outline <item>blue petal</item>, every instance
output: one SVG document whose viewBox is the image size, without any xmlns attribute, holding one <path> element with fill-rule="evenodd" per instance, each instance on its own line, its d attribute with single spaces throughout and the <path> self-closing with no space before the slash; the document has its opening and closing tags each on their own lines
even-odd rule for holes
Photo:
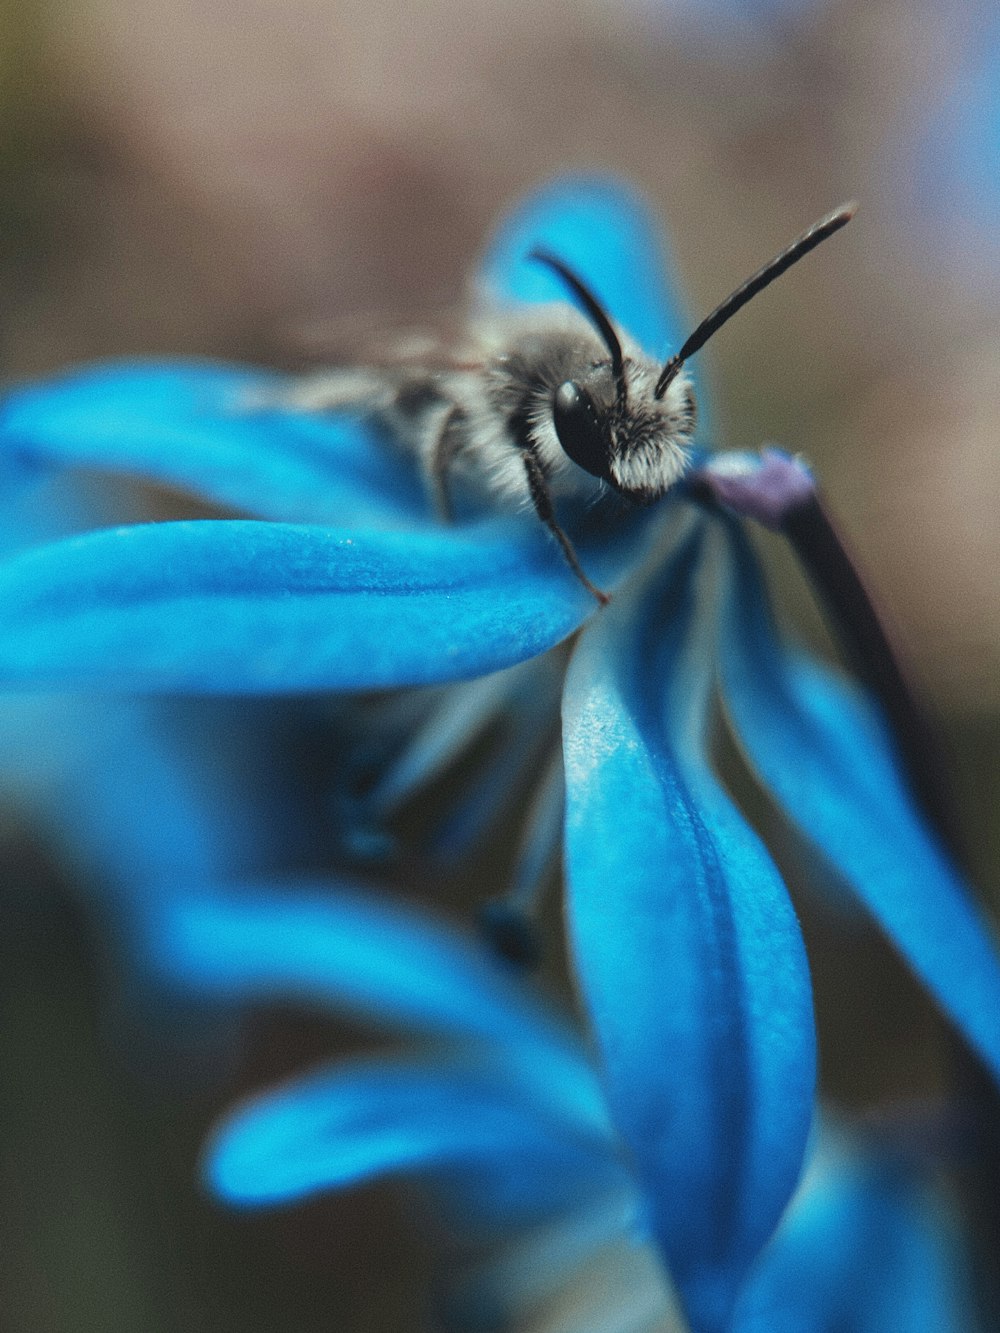
<svg viewBox="0 0 1000 1333">
<path fill-rule="evenodd" d="M 765 849 L 723 792 L 707 764 L 705 730 L 713 655 L 711 606 L 696 603 L 694 549 L 690 541 L 632 602 L 624 599 L 587 630 L 571 663 L 564 706 L 570 927 L 577 969 L 602 1052 L 613 1115 L 630 1146 L 650 1201 L 653 1226 L 694 1330 L 715 1333 L 726 1326 L 736 1292 L 794 1189 L 809 1129 L 815 1071 L 815 1043 L 808 972 L 799 928 L 782 882 Z"/>
<path fill-rule="evenodd" d="M 454 1056 L 446 1061 L 404 1064 L 387 1061 L 357 1062 L 297 1080 L 284 1089 L 265 1095 L 228 1118 L 217 1131 L 207 1153 L 206 1174 L 213 1191 L 233 1203 L 266 1204 L 295 1200 L 322 1190 L 340 1188 L 388 1173 L 449 1169 L 449 1185 L 453 1188 L 456 1168 L 474 1167 L 519 1176 L 532 1171 L 584 1180 L 595 1170 L 602 1176 L 602 1145 L 573 1137 L 572 1126 L 547 1118 L 526 1100 L 518 1083 L 505 1077 L 503 1069 L 492 1069 Z"/>
<path fill-rule="evenodd" d="M 545 687 L 560 673 L 548 657 L 451 687 L 429 708 L 426 716 L 415 729 L 400 753 L 385 768 L 365 802 L 366 811 L 371 819 L 384 819 L 428 784 L 459 761 L 460 757 L 510 710 L 514 698 L 529 706 L 540 690 L 546 696 Z M 549 690 L 543 704 L 550 712 L 556 696 Z"/>
<path fill-rule="evenodd" d="M 263 790 L 228 782 L 213 750 L 220 748 L 219 717 L 198 711 L 202 726 L 211 721 L 213 742 L 184 735 L 174 706 L 162 703 L 63 696 L 7 699 L 0 711 L 0 767 L 7 795 L 50 827 L 54 844 L 72 858 L 77 878 L 108 901 L 115 898 L 120 912 L 139 911 L 148 900 L 157 901 L 179 881 L 208 880 L 265 865 L 273 851 L 256 798 L 266 799 Z"/>
<path fill-rule="evenodd" d="M 539 1087 L 539 1100 L 550 1100 L 591 1125 L 607 1125 L 602 1099 L 574 1035 L 541 1005 L 503 966 L 465 937 L 404 906 L 328 885 L 308 893 L 291 889 L 269 891 L 253 885 L 225 896 L 207 891 L 166 903 L 149 945 L 164 974 L 187 988 L 232 1000 L 298 1000 L 353 1014 L 380 1025 L 501 1042 L 524 1055 L 527 1079 Z"/>
<path fill-rule="evenodd" d="M 502 1254 L 467 1283 L 457 1328 L 520 1330 L 535 1329 L 550 1333 L 675 1333 L 688 1328 L 655 1249 L 634 1230 L 620 1226 L 616 1233 L 601 1237 L 595 1221 L 577 1213 L 558 1229 L 531 1232 L 517 1252 Z"/>
<path fill-rule="evenodd" d="M 287 703 L 277 712 L 272 701 L 226 700 L 142 701 L 61 695 L 30 697 L 20 694 L 0 699 L 0 772 L 6 797 L 34 822 L 46 824 L 53 847 L 73 858 L 74 879 L 102 900 L 124 905 L 160 895 L 176 880 L 206 880 L 286 861 L 301 850 L 307 820 L 291 814 L 288 791 L 272 769 L 262 777 L 263 748 L 276 752 L 302 703 Z M 0 549 L 5 554 L 68 532 L 82 532 L 109 521 L 107 486 L 88 485 L 65 474 L 51 474 L 37 486 L 0 497 Z"/>
<path fill-rule="evenodd" d="M 733 1325 L 734 1333 L 961 1333 L 976 1326 L 970 1299 L 969 1275 L 958 1257 L 954 1224 L 930 1191 L 920 1187 L 899 1165 L 854 1151 L 837 1141 L 828 1144 L 807 1174 L 803 1187 L 745 1290 Z"/>
<path fill-rule="evenodd" d="M 375 688 L 468 678 L 536 656 L 570 634 L 596 607 L 537 523 L 501 519 L 463 530 L 348 533 L 317 527 L 235 520 L 153 524 L 92 533 L 24 553 L 0 567 L 0 688 L 50 686 L 64 682 L 128 689 L 261 692 Z M 579 547 L 585 563 L 597 580 L 612 588 L 625 573 L 636 544 L 624 535 L 612 548 Z"/>
<path fill-rule="evenodd" d="M 658 1257 L 652 1247 L 635 1243 L 642 1206 L 634 1191 L 625 1190 L 601 1194 L 554 1221 L 531 1229 L 458 1276 L 449 1309 L 457 1310 L 456 1327 L 503 1329 L 549 1328 L 545 1312 L 557 1305 L 574 1310 L 573 1333 L 600 1313 L 602 1295 L 610 1301 L 611 1327 L 637 1329 L 674 1327 L 668 1320 L 669 1295 Z M 647 1325 L 642 1319 L 651 1308 L 657 1317 Z"/>
<path fill-rule="evenodd" d="M 557 746 L 536 784 L 525 818 L 514 869 L 506 900 L 513 907 L 519 907 L 530 916 L 537 907 L 540 895 L 557 864 L 561 846 L 565 809 L 565 781 L 561 748 Z"/>
<path fill-rule="evenodd" d="M 284 808 L 280 820 L 268 806 L 281 800 L 270 784 L 253 782 L 260 769 L 245 764 L 236 778 L 219 754 L 229 748 L 213 703 L 199 706 L 193 726 L 182 727 L 178 706 L 157 701 L 42 696 L 6 698 L 0 702 L 0 771 L 5 806 L 15 808 L 19 819 L 41 834 L 91 921 L 96 919 L 104 941 L 102 1019 L 113 1032 L 116 1049 L 145 1072 L 177 1074 L 179 1061 L 188 1079 L 196 1068 L 217 1079 L 238 1049 L 238 1014 L 195 997 L 180 1002 L 174 987 L 165 987 L 142 947 L 149 920 L 179 885 L 268 867 L 300 821 Z"/>
<path fill-rule="evenodd" d="M 485 290 L 500 300 L 535 303 L 566 302 L 566 290 L 550 271 L 526 257 L 533 248 L 540 247 L 555 253 L 588 284 L 616 321 L 650 354 L 662 359 L 679 347 L 690 329 L 667 275 L 675 271 L 662 232 L 645 203 L 627 183 L 611 178 L 568 177 L 541 188 L 502 221 L 481 266 Z"/>
<path fill-rule="evenodd" d="M 282 390 L 282 377 L 255 369 L 195 362 L 140 362 L 92 366 L 9 392 L 0 411 L 0 439 L 6 459 L 37 465 L 120 471 L 193 492 L 221 505 L 265 518 L 311 522 L 352 522 L 380 526 L 421 520 L 427 513 L 423 490 L 415 471 L 367 426 L 355 419 L 283 411 L 267 402 Z"/>
<path fill-rule="evenodd" d="M 495 1244 L 501 1235 L 572 1214 L 606 1194 L 627 1188 L 627 1174 L 624 1165 L 610 1153 L 581 1153 L 564 1149 L 550 1153 L 541 1153 L 519 1160 L 507 1152 L 500 1163 L 483 1159 L 444 1166 L 436 1172 L 432 1183 L 435 1203 L 466 1242 L 474 1245 Z"/>
<path fill-rule="evenodd" d="M 502 719 L 499 739 L 475 770 L 469 774 L 462 801 L 457 803 L 427 840 L 430 849 L 445 862 L 456 860 L 465 854 L 513 802 L 529 790 L 540 766 L 558 743 L 558 718 L 563 669 L 563 663 L 543 659 L 528 664 L 519 697 L 507 717 Z"/>
<path fill-rule="evenodd" d="M 975 906 L 970 892 L 918 814 L 900 770 L 891 736 L 880 714 L 861 691 L 838 674 L 780 645 L 758 568 L 745 538 L 736 526 L 727 527 L 733 545 L 722 669 L 727 708 L 748 758 L 806 838 L 834 865 L 992 1070 L 1000 1078 L 1000 957 L 991 928 Z"/>
</svg>

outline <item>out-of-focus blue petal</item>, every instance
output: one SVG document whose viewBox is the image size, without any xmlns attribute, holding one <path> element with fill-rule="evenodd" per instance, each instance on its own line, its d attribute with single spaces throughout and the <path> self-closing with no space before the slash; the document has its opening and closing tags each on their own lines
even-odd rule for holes
<svg viewBox="0 0 1000 1333">
<path fill-rule="evenodd" d="M 515 1330 L 530 1329 L 545 1333 L 679 1333 L 689 1327 L 672 1295 L 662 1268 L 662 1262 L 655 1248 L 635 1232 L 622 1234 L 614 1241 L 597 1250 L 568 1281 L 524 1321 L 518 1322 L 516 1315 L 509 1324 L 500 1322 L 506 1312 L 502 1289 L 493 1311 L 500 1319 L 484 1327 Z"/>
<path fill-rule="evenodd" d="M 948 1218 L 938 1198 L 907 1175 L 902 1166 L 850 1150 L 838 1140 L 827 1143 L 807 1173 L 800 1192 L 744 1290 L 733 1326 L 734 1333 L 971 1333 L 977 1327 L 970 1301 L 970 1276 L 959 1259 L 953 1219 Z"/>
<path fill-rule="evenodd" d="M 239 1015 L 202 1002 L 179 1003 L 175 989 L 166 997 L 135 947 L 151 905 L 155 909 L 176 885 L 267 871 L 305 840 L 307 817 L 287 802 L 287 787 L 270 770 L 265 781 L 260 768 L 267 745 L 260 726 L 262 705 L 244 700 L 167 701 L 24 694 L 0 697 L 0 780 L 4 805 L 23 824 L 40 833 L 108 945 L 99 955 L 107 970 L 102 1020 L 113 1026 L 117 1050 L 150 1072 L 209 1071 L 218 1077 L 235 1051 Z M 64 474 L 51 473 L 31 486 L 12 490 L 0 497 L 0 546 L 14 550 L 62 531 L 85 530 L 114 513 L 115 494 Z M 257 733 L 250 742 L 245 732 L 256 725 Z"/>
<path fill-rule="evenodd" d="M 466 853 L 512 803 L 529 788 L 544 759 L 558 743 L 558 717 L 562 678 L 561 664 L 538 662 L 527 665 L 548 668 L 534 672 L 534 690 L 524 690 L 514 709 L 500 721 L 498 742 L 475 771 L 469 775 L 464 797 L 431 834 L 428 844 L 435 854 L 445 862 L 456 860 Z"/>
<path fill-rule="evenodd" d="M 231 1202 L 266 1204 L 294 1200 L 322 1190 L 337 1188 L 389 1173 L 478 1165 L 502 1174 L 515 1161 L 519 1170 L 536 1162 L 544 1172 L 556 1163 L 562 1173 L 585 1177 L 595 1166 L 601 1171 L 604 1144 L 574 1137 L 564 1122 L 549 1119 L 523 1096 L 523 1088 L 502 1070 L 452 1054 L 447 1061 L 403 1064 L 386 1060 L 361 1062 L 318 1073 L 259 1098 L 226 1119 L 207 1149 L 206 1174 L 213 1191 Z"/>
<path fill-rule="evenodd" d="M 488 1329 L 543 1329 L 620 1328 L 634 1331 L 682 1327 L 675 1300 L 655 1249 L 640 1235 L 641 1202 L 633 1189 L 605 1193 L 552 1222 L 531 1229 L 465 1272 L 456 1283 L 451 1307 L 457 1311 L 455 1326 Z M 563 1310 L 563 1322 L 551 1322 L 546 1316 L 554 1306 Z"/>
<path fill-rule="evenodd" d="M 561 687 L 561 671 L 546 657 L 507 670 L 451 687 L 427 711 L 427 716 L 414 730 L 400 754 L 387 764 L 364 803 L 366 813 L 373 819 L 383 819 L 458 761 L 462 754 L 510 711 L 518 712 L 517 703 L 529 706 L 541 694 L 544 708 L 551 710 L 558 696 L 554 692 Z"/>
<path fill-rule="evenodd" d="M 271 848 L 253 796 L 266 800 L 265 788 L 233 790 L 214 761 L 210 746 L 182 736 L 174 705 L 159 701 L 85 699 L 75 696 L 6 699 L 0 713 L 0 769 L 7 799 L 15 801 L 35 819 L 49 824 L 54 845 L 71 858 L 85 885 L 115 901 L 117 911 L 128 915 L 181 883 L 249 873 L 267 861 Z"/>
<path fill-rule="evenodd" d="M 509 1238 L 512 1231 L 540 1225 L 552 1219 L 593 1205 L 596 1199 L 628 1189 L 627 1168 L 612 1154 L 589 1153 L 585 1156 L 573 1151 L 521 1158 L 510 1152 L 504 1154 L 502 1167 L 485 1159 L 442 1165 L 427 1184 L 432 1187 L 435 1204 L 466 1243 L 474 1245 L 494 1244 L 501 1238 Z"/>
<path fill-rule="evenodd" d="M 350 533 L 319 527 L 236 520 L 150 524 L 86 534 L 23 553 L 0 567 L 0 688 L 49 687 L 63 683 L 112 688 L 240 693 L 375 688 L 464 678 L 491 672 L 539 654 L 571 633 L 596 607 L 537 522 L 495 520 L 462 530 Z M 604 586 L 613 588 L 626 570 L 635 543 L 626 534 L 601 548 L 579 544 L 586 567 Z"/>
<path fill-rule="evenodd" d="M 736 732 L 753 766 L 806 838 L 830 860 L 993 1071 L 1000 1079 L 1000 955 L 991 929 L 975 907 L 969 890 L 921 819 L 903 779 L 887 724 L 862 691 L 833 671 L 779 643 L 760 573 L 746 539 L 738 527 L 727 527 L 733 546 L 721 663 L 726 704 Z"/>
<path fill-rule="evenodd" d="M 607 1121 L 597 1082 L 573 1034 L 501 964 L 467 938 L 402 905 L 328 884 L 311 892 L 267 890 L 257 884 L 225 896 L 207 891 L 168 902 L 150 937 L 154 960 L 167 977 L 194 991 L 240 1001 L 294 1000 L 352 1013 L 373 1024 L 506 1043 L 513 1061 L 524 1057 L 524 1077 L 564 1112 L 604 1131 Z"/>
<path fill-rule="evenodd" d="M 273 704 L 248 700 L 137 700 L 50 694 L 34 697 L 19 694 L 0 698 L 0 776 L 5 800 L 36 825 L 45 825 L 55 853 L 72 860 L 73 878 L 105 904 L 114 903 L 121 922 L 148 898 L 158 899 L 175 884 L 257 873 L 297 855 L 306 836 L 304 818 L 298 818 L 273 768 L 263 775 L 264 754 L 278 749 L 275 731 L 285 732 L 303 703 L 285 703 L 279 715 Z M 13 551 L 61 532 L 83 532 L 109 519 L 107 490 L 53 472 L 36 486 L 0 497 L 0 549 Z"/>
<path fill-rule="evenodd" d="M 481 265 L 485 291 L 500 300 L 533 303 L 566 302 L 566 289 L 548 269 L 526 257 L 533 248 L 547 249 L 565 262 L 589 285 L 614 319 L 650 354 L 663 359 L 678 348 L 691 329 L 667 276 L 675 271 L 661 230 L 647 206 L 630 185 L 611 177 L 569 177 L 554 182 L 536 191 L 502 221 Z"/>
<path fill-rule="evenodd" d="M 148 964 L 143 943 L 148 922 L 180 884 L 262 872 L 303 832 L 299 810 L 272 809 L 283 800 L 251 763 L 233 772 L 226 724 L 240 724 L 218 700 L 188 705 L 197 712 L 193 727 L 184 727 L 178 703 L 70 696 L 21 697 L 0 700 L 0 773 L 5 807 L 44 835 L 52 855 L 65 871 L 89 918 L 98 922 L 106 946 L 99 955 L 106 968 L 102 1017 L 113 1028 L 116 1046 L 133 1064 L 158 1076 L 196 1070 L 218 1077 L 238 1048 L 239 1013 L 196 996 L 180 998 Z"/>
<path fill-rule="evenodd" d="M 614 1117 L 631 1148 L 650 1203 L 653 1227 L 695 1331 L 713 1333 L 726 1327 L 735 1295 L 757 1253 L 774 1228 L 796 1182 L 809 1129 L 815 1071 L 815 1043 L 809 979 L 800 931 L 783 884 L 767 852 L 718 785 L 706 759 L 706 717 L 714 653 L 712 600 L 694 594 L 695 546 L 690 541 L 643 589 L 614 607 L 585 633 L 571 663 L 564 706 L 570 928 L 577 971 L 598 1036 Z"/>
<path fill-rule="evenodd" d="M 555 867 L 561 847 L 565 808 L 565 780 L 561 748 L 557 745 L 535 788 L 530 805 L 526 813 L 515 866 L 506 900 L 513 907 L 521 907 L 531 914 L 548 877 Z"/>
<path fill-rule="evenodd" d="M 281 376 L 252 368 L 181 361 L 97 365 L 10 391 L 0 408 L 0 448 L 6 457 L 26 464 L 108 470 L 130 474 L 190 491 L 224 506 L 269 519 L 383 526 L 418 521 L 428 514 L 420 479 L 402 455 L 362 422 L 349 417 L 286 411 L 272 404 L 284 384 Z"/>
</svg>

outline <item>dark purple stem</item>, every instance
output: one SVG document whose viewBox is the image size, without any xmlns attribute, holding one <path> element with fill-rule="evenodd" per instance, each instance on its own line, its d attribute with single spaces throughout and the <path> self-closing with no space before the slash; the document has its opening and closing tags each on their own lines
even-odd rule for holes
<svg viewBox="0 0 1000 1333">
<path fill-rule="evenodd" d="M 765 449 L 759 458 L 731 454 L 711 457 L 688 480 L 694 495 L 755 520 L 786 537 L 802 565 L 851 668 L 876 699 L 890 724 L 908 781 L 927 819 L 956 859 L 960 859 L 958 834 L 938 743 L 915 698 L 875 604 L 823 504 L 810 471 L 798 460 L 775 449 Z"/>
<path fill-rule="evenodd" d="M 781 528 L 805 570 L 856 674 L 878 700 L 893 732 L 909 782 L 927 818 L 957 860 L 959 856 L 959 836 L 938 742 L 919 706 L 872 599 L 819 496 L 815 491 L 810 500 L 789 510 Z"/>
</svg>

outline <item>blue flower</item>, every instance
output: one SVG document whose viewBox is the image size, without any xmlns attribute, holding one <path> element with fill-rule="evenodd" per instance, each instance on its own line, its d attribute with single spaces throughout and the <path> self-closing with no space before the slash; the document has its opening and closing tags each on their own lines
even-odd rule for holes
<svg viewBox="0 0 1000 1333">
<path fill-rule="evenodd" d="M 783 454 L 705 460 L 661 505 L 626 519 L 596 508 L 573 533 L 588 573 L 616 596 L 601 612 L 534 519 L 483 517 L 449 528 L 431 521 L 418 477 L 364 420 L 312 417 L 275 408 L 274 377 L 251 369 L 173 364 L 97 368 L 9 394 L 0 423 L 14 485 L 33 469 L 57 464 L 125 470 L 183 487 L 255 517 L 151 524 L 86 533 L 15 556 L 0 566 L 0 685 L 223 693 L 371 689 L 464 681 L 465 719 L 446 744 L 432 722 L 377 789 L 387 806 L 519 691 L 509 674 L 477 680 L 516 667 L 533 697 L 537 657 L 577 633 L 562 695 L 568 913 L 574 964 L 595 1035 L 610 1112 L 648 1205 L 648 1221 L 695 1330 L 721 1330 L 797 1184 L 812 1115 L 815 1049 L 808 967 L 795 914 L 771 857 L 714 775 L 709 722 L 717 690 L 749 760 L 820 857 L 830 861 L 884 928 L 996 1076 L 1000 1074 L 1000 968 L 990 931 L 917 805 L 883 710 L 853 683 L 785 646 L 777 637 L 758 570 L 733 510 L 780 523 L 784 505 L 801 514 L 813 489 L 806 470 Z M 503 223 L 484 264 L 483 281 L 502 301 L 560 300 L 553 274 L 525 258 L 537 246 L 559 255 L 590 284 L 620 324 L 657 357 L 679 344 L 680 322 L 652 224 L 628 191 L 604 183 L 564 182 L 542 191 Z M 544 782 L 527 858 L 544 853 L 561 783 Z"/>
<path fill-rule="evenodd" d="M 675 1289 L 654 1245 L 656 1200 L 636 1177 L 603 1099 L 600 1080 L 572 1026 L 481 947 L 444 924 L 410 908 L 326 883 L 308 891 L 254 886 L 169 899 L 152 942 L 157 962 L 172 984 L 218 1000 L 316 1004 L 410 1038 L 402 1054 L 356 1059 L 313 1071 L 238 1107 L 218 1125 L 205 1151 L 204 1178 L 215 1196 L 241 1207 L 289 1205 L 316 1193 L 403 1173 L 415 1176 L 474 1251 L 466 1270 L 455 1275 L 449 1306 L 451 1326 L 638 1330 L 679 1320 Z M 745 1278 L 729 1325 L 737 1333 L 946 1333 L 971 1328 L 967 1281 L 953 1228 L 941 1206 L 902 1164 L 865 1150 L 844 1132 L 825 1127 L 807 1173 L 775 1238 Z M 697 1202 L 684 1200 L 697 1230 Z"/>
</svg>

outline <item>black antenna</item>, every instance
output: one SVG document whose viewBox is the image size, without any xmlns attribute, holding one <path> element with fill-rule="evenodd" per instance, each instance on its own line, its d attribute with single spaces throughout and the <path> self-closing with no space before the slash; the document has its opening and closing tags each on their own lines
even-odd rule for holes
<svg viewBox="0 0 1000 1333">
<path fill-rule="evenodd" d="M 654 389 L 654 398 L 660 398 L 684 362 L 697 352 L 733 315 L 778 277 L 822 242 L 841 228 L 855 215 L 857 204 L 852 202 L 841 206 L 815 223 L 778 255 L 744 282 L 709 314 L 686 341 L 680 350 L 666 362 Z"/>
<path fill-rule="evenodd" d="M 543 264 L 552 270 L 567 286 L 579 302 L 601 336 L 611 356 L 613 374 L 616 381 L 619 401 L 625 401 L 626 391 L 623 364 L 624 360 L 620 341 L 607 313 L 590 290 L 585 285 L 561 260 L 549 252 L 536 248 L 529 253 L 528 258 Z"/>
</svg>

